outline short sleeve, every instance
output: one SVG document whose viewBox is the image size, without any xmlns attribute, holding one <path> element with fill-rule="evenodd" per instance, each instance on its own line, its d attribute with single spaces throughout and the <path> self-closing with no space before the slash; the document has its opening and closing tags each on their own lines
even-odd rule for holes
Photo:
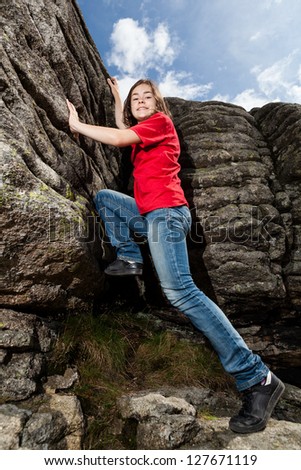
<svg viewBox="0 0 301 470">
<path fill-rule="evenodd" d="M 141 141 L 140 147 L 145 147 L 157 144 L 164 140 L 168 134 L 169 118 L 165 114 L 157 112 L 149 118 L 130 128 L 132 130 L 137 134 Z"/>
</svg>

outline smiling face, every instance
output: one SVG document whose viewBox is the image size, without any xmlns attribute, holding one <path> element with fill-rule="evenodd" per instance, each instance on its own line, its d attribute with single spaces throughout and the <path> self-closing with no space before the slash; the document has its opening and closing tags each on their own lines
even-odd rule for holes
<svg viewBox="0 0 301 470">
<path fill-rule="evenodd" d="M 139 122 L 143 121 L 148 118 L 156 112 L 156 100 L 152 90 L 151 86 L 147 84 L 141 84 L 134 88 L 131 94 L 131 98 L 130 102 L 131 108 L 131 112 L 134 118 Z"/>
<path fill-rule="evenodd" d="M 168 107 L 157 86 L 155 83 L 148 79 L 140 79 L 132 86 L 124 103 L 123 114 L 123 121 L 126 126 L 129 127 L 133 126 L 149 117 L 157 112 L 162 112 L 171 118 L 172 117 L 169 111 Z"/>
</svg>

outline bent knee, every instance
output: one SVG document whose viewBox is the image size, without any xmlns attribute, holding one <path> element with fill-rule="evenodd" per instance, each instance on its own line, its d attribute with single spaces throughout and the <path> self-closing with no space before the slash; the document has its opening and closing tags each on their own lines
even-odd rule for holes
<svg viewBox="0 0 301 470">
<path fill-rule="evenodd" d="M 103 189 L 99 191 L 94 198 L 94 203 L 98 206 L 102 206 L 104 205 L 104 201 L 107 197 L 108 196 L 112 193 L 112 190 L 107 189 Z"/>
<path fill-rule="evenodd" d="M 166 297 L 172 304 L 176 303 L 186 296 L 186 289 L 182 287 L 176 286 L 178 287 L 163 287 L 161 286 L 164 293 Z"/>
<path fill-rule="evenodd" d="M 195 285 L 192 279 L 188 284 L 180 283 L 176 286 L 161 286 L 164 293 L 166 297 L 173 306 L 177 307 L 191 301 L 197 297 L 201 294 L 203 294 Z"/>
</svg>

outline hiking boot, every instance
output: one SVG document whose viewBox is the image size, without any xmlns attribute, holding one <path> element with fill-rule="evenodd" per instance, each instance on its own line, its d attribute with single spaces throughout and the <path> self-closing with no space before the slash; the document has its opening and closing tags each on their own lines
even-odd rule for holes
<svg viewBox="0 0 301 470">
<path fill-rule="evenodd" d="M 237 433 L 251 433 L 260 431 L 264 429 L 277 403 L 285 389 L 284 384 L 273 373 L 269 372 L 264 384 L 260 383 L 242 392 L 243 393 L 242 402 L 242 407 L 238 414 L 230 419 L 229 426 L 231 430 Z"/>
<path fill-rule="evenodd" d="M 143 264 L 132 261 L 123 260 L 121 259 L 117 259 L 106 268 L 104 272 L 108 275 L 113 276 L 121 276 L 138 275 L 142 275 L 143 269 Z"/>
</svg>

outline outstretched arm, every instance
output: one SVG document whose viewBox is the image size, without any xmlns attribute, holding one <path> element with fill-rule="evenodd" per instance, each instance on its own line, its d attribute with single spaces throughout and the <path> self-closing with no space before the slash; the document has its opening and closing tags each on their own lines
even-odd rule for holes
<svg viewBox="0 0 301 470">
<path fill-rule="evenodd" d="M 120 95 L 118 84 L 116 78 L 108 78 L 107 81 L 111 89 L 111 91 L 113 95 L 115 103 L 115 118 L 116 126 L 120 129 L 125 129 L 126 127 L 124 123 L 123 122 L 123 104 Z"/>
<path fill-rule="evenodd" d="M 125 147 L 134 144 L 140 143 L 141 141 L 137 134 L 129 128 L 117 129 L 109 127 L 105 127 L 93 125 L 86 124 L 79 121 L 78 114 L 73 104 L 67 100 L 67 103 L 69 111 L 69 126 L 72 133 L 77 134 L 81 134 L 92 139 L 100 142 L 104 144 L 112 145 L 118 147 Z"/>
</svg>

